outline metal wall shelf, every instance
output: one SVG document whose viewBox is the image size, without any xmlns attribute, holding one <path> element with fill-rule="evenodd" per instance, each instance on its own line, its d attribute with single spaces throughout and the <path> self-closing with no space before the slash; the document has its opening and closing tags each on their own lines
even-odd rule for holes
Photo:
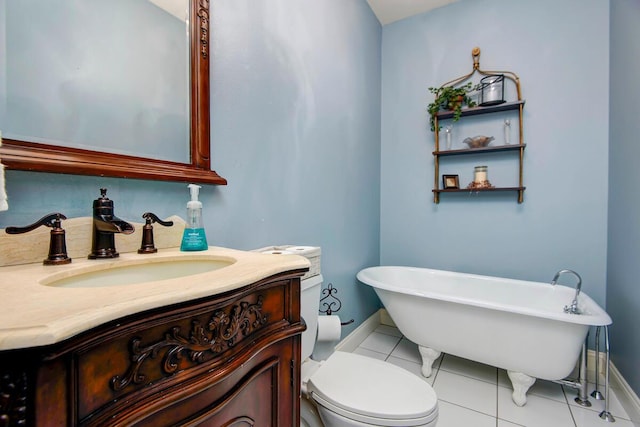
<svg viewBox="0 0 640 427">
<path fill-rule="evenodd" d="M 434 157 L 434 185 L 433 192 L 435 204 L 439 203 L 441 193 L 453 193 L 468 192 L 472 193 L 514 191 L 518 194 L 518 203 L 522 203 L 525 188 L 523 184 L 523 164 L 524 150 L 526 146 L 523 141 L 523 110 L 525 102 L 521 96 L 519 77 L 510 71 L 482 71 L 479 67 L 480 48 L 475 47 L 472 52 L 473 62 L 473 70 L 468 74 L 446 83 L 440 87 L 460 85 L 471 78 L 476 72 L 484 76 L 500 74 L 515 84 L 517 96 L 517 100 L 490 106 L 481 106 L 463 109 L 459 118 L 508 111 L 518 111 L 518 139 L 517 144 L 509 145 L 491 146 L 479 148 L 468 149 L 440 150 L 440 138 L 439 133 L 440 121 L 454 119 L 454 111 L 441 111 L 432 116 L 434 128 L 435 149 L 432 153 Z M 517 152 L 519 160 L 517 186 L 508 187 L 476 188 L 469 189 L 463 188 L 450 188 L 444 189 L 440 188 L 440 175 L 439 170 L 440 158 L 464 155 L 484 154 L 488 155 L 507 151 Z"/>
</svg>

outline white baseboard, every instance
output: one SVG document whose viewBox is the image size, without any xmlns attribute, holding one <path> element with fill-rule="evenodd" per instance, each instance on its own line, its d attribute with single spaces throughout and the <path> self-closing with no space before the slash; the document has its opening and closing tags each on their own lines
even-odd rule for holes
<svg viewBox="0 0 640 427">
<path fill-rule="evenodd" d="M 611 388 L 615 390 L 615 394 L 623 408 L 636 427 L 640 427 L 640 400 L 638 396 L 626 381 L 613 362 L 610 362 L 610 373 L 609 384 Z M 587 378 L 589 382 L 595 383 L 595 366 L 596 352 L 592 350 L 588 350 L 587 355 Z M 605 374 L 606 364 L 606 354 L 602 351 L 600 354 L 599 368 L 600 372 L 599 378 L 600 392 L 604 393 Z"/>
<path fill-rule="evenodd" d="M 366 338 L 371 333 L 380 325 L 396 326 L 386 310 L 382 308 L 367 319 L 346 337 L 339 342 L 335 349 L 340 351 L 353 352 Z M 610 364 L 610 387 L 616 390 L 616 396 L 636 427 L 640 427 L 640 400 L 637 395 L 617 369 L 613 363 Z M 587 364 L 588 368 L 587 377 L 589 381 L 594 382 L 595 376 L 595 364 L 596 352 L 590 349 L 587 353 Z M 604 385 L 604 374 L 606 363 L 606 354 L 601 351 L 599 364 L 600 376 L 600 384 Z M 602 388 L 600 392 L 605 392 Z"/>
<path fill-rule="evenodd" d="M 616 396 L 636 427 L 640 427 L 640 400 L 638 396 L 625 380 L 613 363 L 611 363 L 610 370 L 610 386 L 616 390 Z"/>
<path fill-rule="evenodd" d="M 344 338 L 336 345 L 335 350 L 347 352 L 353 352 L 381 323 L 381 311 L 387 311 L 382 309 L 373 314 L 348 335 Z"/>
<path fill-rule="evenodd" d="M 381 324 L 395 327 L 396 326 L 394 321 L 393 320 L 389 315 L 386 309 L 380 309 L 379 312 L 380 316 Z"/>
</svg>

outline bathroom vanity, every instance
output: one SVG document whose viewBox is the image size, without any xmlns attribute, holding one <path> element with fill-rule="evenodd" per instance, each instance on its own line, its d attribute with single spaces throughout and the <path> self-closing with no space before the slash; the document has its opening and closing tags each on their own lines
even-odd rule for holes
<svg viewBox="0 0 640 427">
<path fill-rule="evenodd" d="M 300 333 L 306 328 L 300 316 L 300 278 L 308 268 L 308 260 L 298 256 L 275 256 L 216 248 L 196 254 L 181 253 L 175 249 L 161 251 L 155 255 L 122 254 L 121 259 L 113 261 L 74 260 L 71 265 L 50 267 L 34 264 L 0 268 L 0 290 L 4 295 L 0 305 L 0 425 L 69 426 L 163 426 L 167 425 L 242 426 L 299 426 Z M 102 284 L 85 286 L 79 281 L 71 287 L 60 285 L 62 277 L 75 277 L 139 263 L 177 262 L 184 258 L 206 260 L 207 256 L 227 264 L 215 270 L 171 279 L 114 285 Z"/>
</svg>

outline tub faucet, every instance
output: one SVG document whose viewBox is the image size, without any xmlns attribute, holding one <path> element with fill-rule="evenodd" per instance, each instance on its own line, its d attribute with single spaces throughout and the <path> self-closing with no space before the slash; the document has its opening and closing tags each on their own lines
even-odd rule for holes
<svg viewBox="0 0 640 427">
<path fill-rule="evenodd" d="M 113 202 L 106 197 L 107 189 L 101 188 L 101 197 L 93 201 L 93 225 L 92 248 L 91 252 L 88 256 L 89 259 L 108 258 L 114 258 L 120 255 L 116 252 L 114 234 L 117 233 L 130 234 L 134 232 L 134 227 L 129 223 L 114 216 Z"/>
<path fill-rule="evenodd" d="M 556 273 L 550 285 L 556 285 L 560 275 L 567 273 L 572 274 L 577 278 L 576 293 L 571 304 L 564 307 L 564 312 L 572 314 L 582 314 L 578 308 L 578 304 L 577 300 L 579 295 L 581 291 L 581 285 L 582 281 L 579 274 L 572 270 L 565 269 Z"/>
</svg>

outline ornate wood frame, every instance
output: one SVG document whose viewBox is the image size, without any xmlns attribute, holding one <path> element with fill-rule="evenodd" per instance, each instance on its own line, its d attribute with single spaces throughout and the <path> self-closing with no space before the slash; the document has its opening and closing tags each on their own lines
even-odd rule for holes
<svg viewBox="0 0 640 427">
<path fill-rule="evenodd" d="M 190 143 L 191 163 L 183 163 L 125 155 L 35 143 L 10 139 L 4 139 L 0 148 L 0 158 L 7 169 L 86 175 L 186 182 L 226 185 L 228 181 L 211 170 L 210 147 L 210 103 L 209 68 L 209 0 L 190 0 L 190 11 L 193 18 L 189 20 L 190 46 L 191 116 L 190 121 Z"/>
</svg>

